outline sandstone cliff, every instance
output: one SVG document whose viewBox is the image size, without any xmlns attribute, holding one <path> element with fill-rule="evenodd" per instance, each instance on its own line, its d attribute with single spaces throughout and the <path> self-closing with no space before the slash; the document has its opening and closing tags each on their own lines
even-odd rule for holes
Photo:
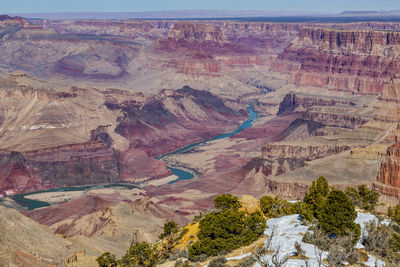
<svg viewBox="0 0 400 267">
<path fill-rule="evenodd" d="M 300 31 L 298 36 L 285 51 L 281 53 L 273 69 L 280 71 L 291 72 L 291 82 L 299 86 L 307 86 L 322 87 L 334 90 L 362 93 L 380 93 L 385 82 L 389 81 L 392 76 L 399 72 L 399 68 L 398 59 L 400 51 L 400 35 L 396 32 L 369 30 L 340 30 L 325 28 L 303 27 Z"/>
<path fill-rule="evenodd" d="M 385 161 L 382 163 L 381 168 L 378 175 L 378 181 L 383 183 L 389 185 L 400 188 L 400 144 L 398 143 L 397 143 L 388 148 L 388 149 Z"/>
</svg>

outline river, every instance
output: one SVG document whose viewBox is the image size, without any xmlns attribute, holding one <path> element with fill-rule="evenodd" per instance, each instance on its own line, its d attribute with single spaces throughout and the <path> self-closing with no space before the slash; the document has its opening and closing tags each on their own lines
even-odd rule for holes
<svg viewBox="0 0 400 267">
<path fill-rule="evenodd" d="M 82 191 L 104 188 L 121 187 L 129 188 L 130 189 L 134 188 L 138 188 L 138 186 L 130 184 L 108 184 L 104 185 L 95 185 L 77 186 L 51 189 L 22 194 L 15 195 L 10 197 L 18 204 L 30 210 L 31 210 L 43 207 L 50 206 L 51 204 L 47 202 L 25 198 L 25 197 L 30 195 L 51 192 L 59 192 Z M 248 105 L 246 108 L 249 114 L 249 118 L 239 126 L 236 130 L 229 133 L 221 134 L 209 139 L 194 143 L 169 153 L 160 156 L 156 159 L 162 160 L 167 157 L 173 155 L 184 153 L 194 148 L 202 145 L 210 141 L 228 138 L 243 131 L 243 130 L 252 126 L 254 122 L 258 117 L 257 113 L 254 111 L 253 106 L 255 105 Z M 196 174 L 192 171 L 175 166 L 168 166 L 172 173 L 179 178 L 168 183 L 174 183 L 180 180 L 188 180 L 194 178 Z"/>
<path fill-rule="evenodd" d="M 97 189 L 108 188 L 121 187 L 131 189 L 135 188 L 139 188 L 138 186 L 130 184 L 105 184 L 103 185 L 93 185 L 77 186 L 58 188 L 53 188 L 53 189 L 37 191 L 28 193 L 15 195 L 10 197 L 18 204 L 30 210 L 32 210 L 43 207 L 50 206 L 51 204 L 47 202 L 26 198 L 24 197 L 31 195 L 50 192 L 62 192 L 83 191 Z"/>
<path fill-rule="evenodd" d="M 163 155 L 156 158 L 162 160 L 167 157 L 173 155 L 184 153 L 194 148 L 202 145 L 210 141 L 228 138 L 252 126 L 254 122 L 258 117 L 257 113 L 253 110 L 254 105 L 248 105 L 246 108 L 249 114 L 249 118 L 244 122 L 240 125 L 238 127 L 235 131 L 228 133 L 218 135 L 209 139 L 194 143 L 169 153 Z M 195 172 L 191 171 L 181 168 L 177 166 L 168 166 L 171 172 L 179 178 L 168 183 L 174 183 L 180 180 L 186 180 L 191 179 L 195 177 Z"/>
</svg>

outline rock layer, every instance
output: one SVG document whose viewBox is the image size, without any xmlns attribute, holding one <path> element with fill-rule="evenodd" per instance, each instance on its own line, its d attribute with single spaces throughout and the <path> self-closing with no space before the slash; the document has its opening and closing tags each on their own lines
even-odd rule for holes
<svg viewBox="0 0 400 267">
<path fill-rule="evenodd" d="M 396 143 L 388 148 L 386 156 L 384 161 L 382 164 L 377 177 L 378 182 L 398 188 L 399 191 L 400 189 L 400 143 Z"/>
<path fill-rule="evenodd" d="M 292 43 L 279 57 L 274 69 L 278 71 L 292 72 L 290 81 L 299 86 L 307 86 L 322 87 L 342 91 L 346 91 L 360 93 L 380 93 L 385 83 L 389 81 L 392 76 L 399 72 L 400 68 L 398 61 L 400 49 L 400 36 L 398 32 L 393 32 L 369 30 L 340 30 L 324 28 L 304 27 L 300 30 L 298 37 Z"/>
</svg>

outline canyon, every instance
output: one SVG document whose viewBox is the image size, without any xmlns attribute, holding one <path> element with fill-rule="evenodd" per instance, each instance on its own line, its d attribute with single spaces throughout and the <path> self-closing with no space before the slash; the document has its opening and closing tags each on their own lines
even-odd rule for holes
<svg viewBox="0 0 400 267">
<path fill-rule="evenodd" d="M 33 20 L 16 17 L 0 16 L 0 192 L 2 199 L 0 213 L 10 213 L 29 224 L 46 229 L 46 236 L 53 232 L 52 240 L 70 248 L 59 255 L 60 246 L 55 246 L 52 256 L 32 247 L 19 245 L 13 257 L 0 257 L 5 263 L 34 262 L 35 266 L 54 266 L 78 252 L 84 263 L 107 250 L 121 257 L 132 241 L 154 241 L 162 231 L 163 222 L 170 219 L 184 226 L 198 213 L 212 208 L 212 200 L 217 194 L 228 193 L 258 197 L 269 194 L 292 200 L 301 199 L 313 180 L 324 175 L 331 185 L 341 188 L 363 184 L 380 192 L 386 205 L 398 202 L 400 197 L 399 123 L 400 93 L 399 69 L 400 45 L 399 22 L 325 23 L 280 23 L 221 20 L 178 21 L 174 20 Z M 47 202 L 49 206 L 28 210 L 10 196 L 27 193 L 24 198 Z M 190 172 L 195 178 L 178 180 L 172 168 Z M 136 188 L 100 188 L 106 184 L 128 183 Z M 247 127 L 239 128 L 250 117 L 249 106 L 256 114 Z M 90 187 L 84 190 L 73 189 L 84 184 Z M 234 132 L 220 138 L 213 137 Z"/>
</svg>

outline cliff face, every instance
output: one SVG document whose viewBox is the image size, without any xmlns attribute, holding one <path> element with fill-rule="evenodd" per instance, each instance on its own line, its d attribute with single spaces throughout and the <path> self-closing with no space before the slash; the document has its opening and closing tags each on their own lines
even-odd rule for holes
<svg viewBox="0 0 400 267">
<path fill-rule="evenodd" d="M 400 81 L 397 79 L 393 79 L 384 86 L 380 98 L 375 107 L 376 111 L 375 120 L 379 121 L 392 123 L 400 121 Z"/>
<path fill-rule="evenodd" d="M 289 158 L 296 159 L 301 158 L 307 161 L 310 161 L 319 158 L 325 157 L 334 154 L 340 153 L 347 150 L 351 150 L 351 147 L 347 145 L 336 145 L 314 146 L 293 146 L 277 143 L 279 144 L 268 144 L 262 147 L 262 155 L 264 159 L 270 159 Z"/>
<path fill-rule="evenodd" d="M 329 126 L 348 128 L 354 129 L 361 125 L 365 124 L 368 120 L 357 116 L 352 115 L 348 111 L 355 107 L 355 103 L 344 98 L 327 98 L 311 96 L 297 95 L 293 93 L 288 93 L 279 105 L 278 115 L 290 112 L 301 112 L 303 119 Z"/>
<path fill-rule="evenodd" d="M 268 65 L 271 59 L 276 57 L 297 35 L 300 28 L 300 24 L 284 24 L 206 21 L 202 22 L 182 21 L 107 21 L 94 20 L 87 21 L 79 20 L 75 21 L 42 21 L 40 25 L 43 29 L 54 31 L 59 35 L 35 34 L 35 42 L 45 43 L 47 39 L 62 40 L 72 46 L 85 43 L 90 44 L 91 49 L 87 51 L 79 50 L 79 53 L 62 54 L 53 56 L 55 63 L 55 72 L 77 79 L 87 79 L 122 80 L 128 77 L 134 78 L 137 70 L 128 68 L 130 63 L 141 64 L 143 68 L 149 67 L 154 70 L 172 69 L 181 74 L 197 77 L 219 77 L 233 68 L 238 67 L 250 68 L 256 65 Z M 110 47 L 115 46 L 120 48 L 103 50 L 104 42 Z M 48 43 L 61 52 L 63 49 L 56 43 Z M 138 44 L 142 45 L 141 54 L 137 55 Z M 32 50 L 40 44 L 33 44 Z M 40 59 L 35 57 L 36 62 Z M 86 36 L 84 41 L 82 35 Z"/>
<path fill-rule="evenodd" d="M 30 25 L 41 28 L 33 29 L 22 26 L 6 32 L 7 41 L 0 46 L 5 51 L 0 57 L 3 62 L 42 77 L 56 78 L 68 78 L 76 80 L 106 81 L 132 85 L 131 81 L 137 79 L 143 82 L 143 75 L 150 75 L 149 71 L 161 72 L 169 70 L 190 79 L 201 79 L 205 77 L 223 77 L 237 68 L 251 69 L 258 65 L 279 72 L 290 74 L 290 82 L 297 86 L 311 86 L 343 91 L 366 93 L 379 93 L 384 85 L 400 68 L 397 60 L 399 53 L 399 35 L 397 31 L 400 27 L 398 23 L 380 23 L 316 24 L 215 21 L 106 21 L 97 20 L 53 21 L 46 20 Z M 19 40 L 29 40 L 22 48 Z M 233 76 L 243 79 L 239 73 Z"/>
<path fill-rule="evenodd" d="M 291 76 L 291 80 L 295 85 L 321 87 L 335 90 L 364 93 L 380 93 L 385 82 L 389 81 L 392 76 L 399 72 L 400 66 L 397 59 L 400 53 L 400 34 L 397 32 L 393 32 L 369 30 L 338 30 L 322 28 L 303 27 L 300 31 L 299 35 L 285 51 L 281 54 L 273 68 L 278 71 L 292 72 Z"/>
<path fill-rule="evenodd" d="M 220 28 L 213 24 L 207 23 L 193 23 L 177 22 L 169 32 L 168 35 L 169 38 L 180 39 L 206 41 L 222 42 L 226 39 L 223 33 Z"/>
<path fill-rule="evenodd" d="M 5 18 L 1 27 L 6 33 L 1 37 L 0 71 L 5 72 L 19 68 L 29 74 L 15 73 L 6 79 L 0 79 L 0 104 L 5 108 L 0 110 L 0 147 L 6 150 L 3 157 L 3 190 L 13 189 L 22 192 L 55 186 L 97 182 L 134 181 L 167 176 L 170 171 L 153 157 L 186 145 L 236 128 L 247 116 L 240 108 L 257 89 L 268 88 L 269 84 L 281 86 L 282 77 L 290 76 L 287 87 L 294 86 L 318 87 L 304 93 L 302 88 L 286 95 L 280 104 L 277 117 L 249 128 L 232 138 L 238 144 L 234 149 L 260 149 L 264 143 L 330 136 L 311 146 L 302 144 L 276 148 L 287 151 L 288 155 L 276 153 L 278 161 L 291 169 L 303 166 L 304 161 L 316 158 L 313 153 L 325 156 L 346 150 L 346 144 L 333 144 L 331 136 L 358 129 L 374 117 L 382 122 L 397 122 L 398 86 L 395 77 L 399 70 L 400 23 L 358 23 L 317 25 L 310 24 L 219 21 L 114 21 L 87 20 L 34 22 L 37 29 L 23 27 L 10 28 L 10 18 Z M 368 100 L 355 103 L 350 93 L 375 94 L 383 92 L 372 116 Z M 279 100 L 269 103 L 269 99 L 256 95 L 251 99 L 259 101 L 258 112 L 271 115 Z M 160 88 L 180 88 L 186 84 L 194 84 L 213 92 L 198 91 L 186 87 L 180 90 Z M 20 153 L 17 164 L 9 163 L 12 151 Z M 28 76 L 32 74 L 50 80 L 48 84 Z M 230 101 L 224 101 L 213 91 L 215 87 Z M 304 156 L 301 162 L 293 160 L 297 152 Z M 239 144 L 243 140 L 257 139 L 251 144 Z M 76 84 L 80 86 L 66 89 L 64 84 Z M 128 88 L 136 93 L 123 90 L 106 88 Z M 227 162 L 220 161 L 218 166 L 229 166 Z M 240 164 L 249 161 L 240 157 Z M 236 98 L 242 94 L 241 104 Z M 283 158 L 291 158 L 285 165 Z M 278 172 L 286 170 L 282 164 Z M 319 86 L 332 91 L 319 90 Z M 345 91 L 340 94 L 331 90 Z M 99 177 L 96 182 L 90 177 Z M 270 68 L 278 73 L 270 73 Z"/>
<path fill-rule="evenodd" d="M 334 106 L 336 105 L 349 106 L 353 107 L 356 104 L 352 102 L 345 99 L 334 99 L 319 97 L 297 95 L 294 93 L 289 93 L 284 97 L 279 106 L 278 115 L 279 115 L 285 112 L 290 112 L 300 107 L 307 109 L 313 106 Z"/>
<path fill-rule="evenodd" d="M 377 180 L 382 183 L 388 185 L 398 188 L 400 188 L 400 144 L 398 143 L 395 144 L 388 148 L 385 160 L 384 160 L 379 171 Z"/>
<path fill-rule="evenodd" d="M 86 20 L 64 21 L 57 21 L 47 20 L 45 21 L 41 21 L 41 27 L 55 31 L 60 34 L 68 34 L 72 33 L 100 35 L 113 35 L 137 37 L 141 35 L 152 36 L 150 37 L 156 38 L 162 36 L 166 36 L 174 23 L 173 21 L 113 21 L 101 20 Z"/>
<path fill-rule="evenodd" d="M 22 193 L 51 188 L 57 186 L 67 186 L 100 183 L 112 183 L 120 180 L 120 166 L 117 152 L 102 142 L 90 142 L 86 143 L 61 146 L 44 149 L 29 151 L 22 153 L 5 151 L 2 155 L 0 165 L 2 169 L 0 176 L 0 193 L 7 195 L 11 195 L 17 193 Z"/>
</svg>

